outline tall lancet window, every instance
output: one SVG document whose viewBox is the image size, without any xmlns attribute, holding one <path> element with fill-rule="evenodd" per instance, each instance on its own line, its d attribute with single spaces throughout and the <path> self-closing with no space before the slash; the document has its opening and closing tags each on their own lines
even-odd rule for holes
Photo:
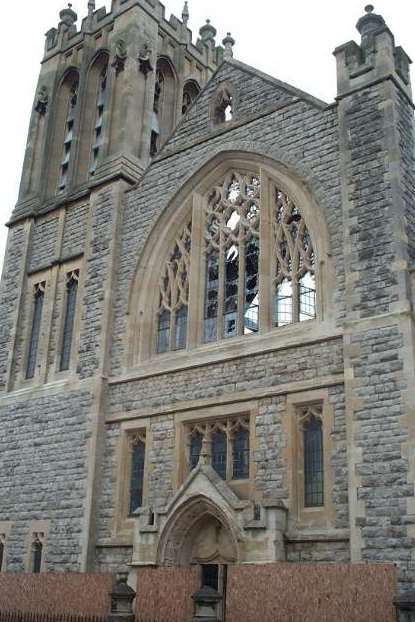
<svg viewBox="0 0 415 622">
<path fill-rule="evenodd" d="M 35 376 L 41 330 L 42 318 L 46 283 L 43 282 L 35 285 L 34 294 L 32 324 L 29 347 L 26 370 L 26 378 L 31 379 Z"/>
<path fill-rule="evenodd" d="M 324 458 L 322 409 L 321 405 L 316 404 L 305 408 L 300 413 L 300 418 L 303 434 L 304 485 L 304 507 L 320 507 L 324 505 Z"/>
<path fill-rule="evenodd" d="M 223 183 L 213 189 L 207 201 L 205 213 L 206 269 L 204 317 L 204 341 L 211 342 L 220 339 L 258 332 L 259 320 L 259 264 L 260 242 L 259 236 L 260 218 L 260 181 L 258 176 L 249 173 L 245 174 L 235 172 L 227 176 Z"/>
<path fill-rule="evenodd" d="M 103 122 L 107 91 L 107 79 L 108 63 L 103 68 L 100 75 L 98 85 L 98 91 L 96 103 L 96 118 L 94 130 L 94 139 L 92 147 L 90 173 L 91 175 L 95 174 L 98 162 L 103 139 Z"/>
<path fill-rule="evenodd" d="M 67 274 L 66 287 L 66 299 L 65 318 L 63 330 L 62 347 L 61 353 L 60 370 L 64 371 L 69 369 L 71 356 L 76 310 L 76 305 L 78 289 L 79 275 L 79 270 L 75 270 Z"/>
<path fill-rule="evenodd" d="M 275 187 L 275 203 L 273 219 L 274 268 L 274 326 L 281 326 L 316 318 L 315 254 L 309 232 L 304 219 L 294 202 L 284 193 Z"/>
<path fill-rule="evenodd" d="M 34 534 L 33 539 L 31 555 L 32 556 L 31 563 L 31 569 L 34 574 L 40 573 L 42 569 L 43 557 L 43 545 L 42 538 L 43 534 Z"/>
<path fill-rule="evenodd" d="M 171 350 L 181 350 L 186 348 L 187 342 L 188 309 L 189 291 L 189 279 L 192 228 L 190 224 L 185 226 L 176 239 L 164 267 L 164 271 L 160 283 L 160 300 L 158 314 L 157 352 L 162 353 Z"/>
<path fill-rule="evenodd" d="M 68 175 L 73 146 L 75 127 L 75 113 L 78 101 L 78 90 L 79 82 L 77 78 L 74 78 L 69 90 L 69 95 L 67 105 L 67 111 L 65 127 L 64 140 L 63 154 L 61 162 L 58 189 L 61 191 L 66 188 L 68 181 Z"/>
<path fill-rule="evenodd" d="M 145 459 L 146 437 L 144 432 L 142 433 L 138 433 L 131 437 L 130 441 L 131 445 L 131 460 L 130 483 L 130 495 L 129 512 L 132 514 L 143 506 L 144 481 Z"/>
</svg>

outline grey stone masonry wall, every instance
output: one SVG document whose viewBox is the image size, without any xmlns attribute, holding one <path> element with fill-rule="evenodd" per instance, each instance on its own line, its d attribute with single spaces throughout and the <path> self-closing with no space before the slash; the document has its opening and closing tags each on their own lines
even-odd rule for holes
<svg viewBox="0 0 415 622">
<path fill-rule="evenodd" d="M 28 236 L 27 230 L 28 226 L 21 223 L 9 231 L 8 242 L 0 289 L 0 391 L 5 389 L 7 381 L 10 353 L 10 349 L 13 345 L 13 339 L 16 329 L 16 325 L 17 319 L 16 315 L 18 307 L 22 281 L 25 268 L 26 256 L 26 251 Z"/>
<path fill-rule="evenodd" d="M 6 397 L 0 398 L 0 416 L 2 423 L 0 437 L 1 468 L 0 473 L 0 521 L 12 521 L 12 526 L 7 548 L 7 570 L 12 571 L 24 571 L 29 547 L 32 521 L 46 521 L 48 526 L 46 559 L 48 571 L 79 571 L 84 500 L 86 491 L 88 440 L 87 422 L 91 405 L 91 397 L 85 392 L 66 392 L 64 400 L 58 389 L 54 394 L 38 392 L 33 394 L 30 400 Z"/>
<path fill-rule="evenodd" d="M 344 316 L 344 281 L 341 197 L 339 182 L 338 140 L 336 111 L 332 108 L 323 109 L 312 102 L 295 100 L 279 110 L 264 117 L 236 127 L 231 124 L 226 132 L 206 134 L 206 142 L 198 143 L 200 132 L 188 118 L 184 120 L 179 130 L 187 137 L 181 144 L 183 150 L 168 157 L 163 157 L 164 151 L 149 169 L 137 189 L 128 193 L 124 210 L 119 252 L 117 291 L 114 303 L 114 327 L 111 363 L 113 374 L 119 373 L 125 365 L 124 336 L 127 329 L 129 297 L 136 268 L 146 240 L 160 216 L 175 196 L 200 169 L 220 153 L 239 152 L 264 156 L 289 169 L 301 178 L 315 197 L 324 212 L 330 236 L 331 252 L 335 260 L 336 279 L 335 300 L 336 317 L 339 324 Z M 190 113 L 195 116 L 206 114 L 210 94 L 221 82 L 224 75 L 229 81 L 233 65 L 224 65 L 196 102 Z M 274 85 L 274 99 L 286 97 L 286 92 Z M 238 82 L 243 83 L 239 66 L 237 70 Z M 258 109 L 261 110 L 262 100 L 258 100 Z M 209 120 L 204 116 L 207 125 Z"/>
</svg>

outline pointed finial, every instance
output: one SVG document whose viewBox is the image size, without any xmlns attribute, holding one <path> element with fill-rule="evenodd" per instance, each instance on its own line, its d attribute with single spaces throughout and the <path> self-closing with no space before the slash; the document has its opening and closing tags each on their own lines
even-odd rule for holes
<svg viewBox="0 0 415 622">
<path fill-rule="evenodd" d="M 233 57 L 233 46 L 235 45 L 235 41 L 232 36 L 230 32 L 228 32 L 226 37 L 222 42 L 225 49 L 224 52 L 224 60 L 227 61 L 231 60 Z"/>
<path fill-rule="evenodd" d="M 62 10 L 60 13 L 61 25 L 62 23 L 65 27 L 69 28 L 73 26 L 77 20 L 77 14 L 72 9 L 72 5 L 73 4 L 69 3 L 67 8 Z"/>
<path fill-rule="evenodd" d="M 92 16 L 94 12 L 96 7 L 95 6 L 95 0 L 88 0 L 88 16 L 90 17 Z"/>
<path fill-rule="evenodd" d="M 374 11 L 374 6 L 370 4 L 365 7 L 366 14 L 367 13 L 373 13 Z"/>
<path fill-rule="evenodd" d="M 186 0 L 184 6 L 182 14 L 182 20 L 184 25 L 187 26 L 189 21 L 190 16 L 188 4 L 188 1 Z"/>
</svg>

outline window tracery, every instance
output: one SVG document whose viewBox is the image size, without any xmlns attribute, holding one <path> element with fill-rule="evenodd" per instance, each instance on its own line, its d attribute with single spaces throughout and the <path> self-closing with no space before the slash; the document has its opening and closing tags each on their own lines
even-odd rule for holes
<svg viewBox="0 0 415 622">
<path fill-rule="evenodd" d="M 257 175 L 234 172 L 225 178 L 221 186 L 217 186 L 212 190 L 206 204 L 204 229 L 205 233 L 206 273 L 204 340 L 208 342 L 258 331 L 258 318 L 259 300 L 258 296 L 259 278 L 259 258 L 260 246 L 259 237 L 260 215 L 260 181 Z"/>
<path fill-rule="evenodd" d="M 156 337 L 149 346 L 152 354 L 195 348 L 202 344 L 211 344 L 227 339 L 270 332 L 275 328 L 317 318 L 317 261 L 311 235 L 302 212 L 289 195 L 278 186 L 272 178 L 253 165 L 252 169 L 236 166 L 231 168 L 201 194 L 195 192 L 194 205 L 192 218 L 193 222 L 181 230 L 161 271 L 158 300 L 154 300 L 155 327 Z M 191 256 L 197 267 L 190 286 Z"/>
<path fill-rule="evenodd" d="M 294 203 L 287 195 L 275 187 L 275 204 L 273 222 L 273 247 L 275 260 L 274 271 L 274 326 L 280 326 L 315 318 L 316 314 L 315 257 L 312 241 L 304 219 Z"/>
<path fill-rule="evenodd" d="M 158 315 L 158 328 L 157 351 L 161 353 L 171 350 L 180 350 L 186 348 L 187 342 L 187 333 L 190 261 L 192 228 L 191 223 L 185 226 L 180 235 L 176 238 L 173 249 L 165 263 L 163 275 L 159 283 L 160 301 Z"/>
<path fill-rule="evenodd" d="M 192 423 L 187 426 L 188 463 L 191 471 L 197 466 L 201 457 L 208 461 L 223 480 L 238 480 L 249 479 L 250 456 L 249 441 L 250 420 L 249 416 L 241 416 L 213 421 Z"/>
</svg>

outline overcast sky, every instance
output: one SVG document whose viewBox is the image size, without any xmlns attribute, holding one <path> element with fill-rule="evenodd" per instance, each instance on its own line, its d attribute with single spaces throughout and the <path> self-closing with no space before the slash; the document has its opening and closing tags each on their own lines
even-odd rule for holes
<svg viewBox="0 0 415 622">
<path fill-rule="evenodd" d="M 220 42 L 229 30 L 236 40 L 235 53 L 236 58 L 329 102 L 336 96 L 335 58 L 331 55 L 335 47 L 359 36 L 355 28 L 358 18 L 364 14 L 365 3 L 358 0 L 299 0 L 288 2 L 268 0 L 243 1 L 239 0 L 189 0 L 190 25 L 196 38 L 199 29 L 208 17 L 217 29 Z M 66 4 L 57 0 L 20 0 L 6 3 L 2 8 L 2 35 L 0 41 L 3 77 L 0 101 L 1 175 L 2 200 L 0 206 L 0 268 L 2 263 L 7 230 L 2 226 L 8 219 L 16 201 L 26 139 L 27 130 L 44 43 L 44 33 L 59 22 L 59 12 Z M 383 15 L 397 41 L 415 61 L 415 0 L 379 0 L 375 6 L 376 12 Z M 166 15 L 173 13 L 180 17 L 184 0 L 166 0 Z M 71 0 L 80 18 L 86 14 L 87 0 Z M 103 4 L 97 0 L 97 8 Z M 110 9 L 110 0 L 105 5 Z"/>
</svg>

